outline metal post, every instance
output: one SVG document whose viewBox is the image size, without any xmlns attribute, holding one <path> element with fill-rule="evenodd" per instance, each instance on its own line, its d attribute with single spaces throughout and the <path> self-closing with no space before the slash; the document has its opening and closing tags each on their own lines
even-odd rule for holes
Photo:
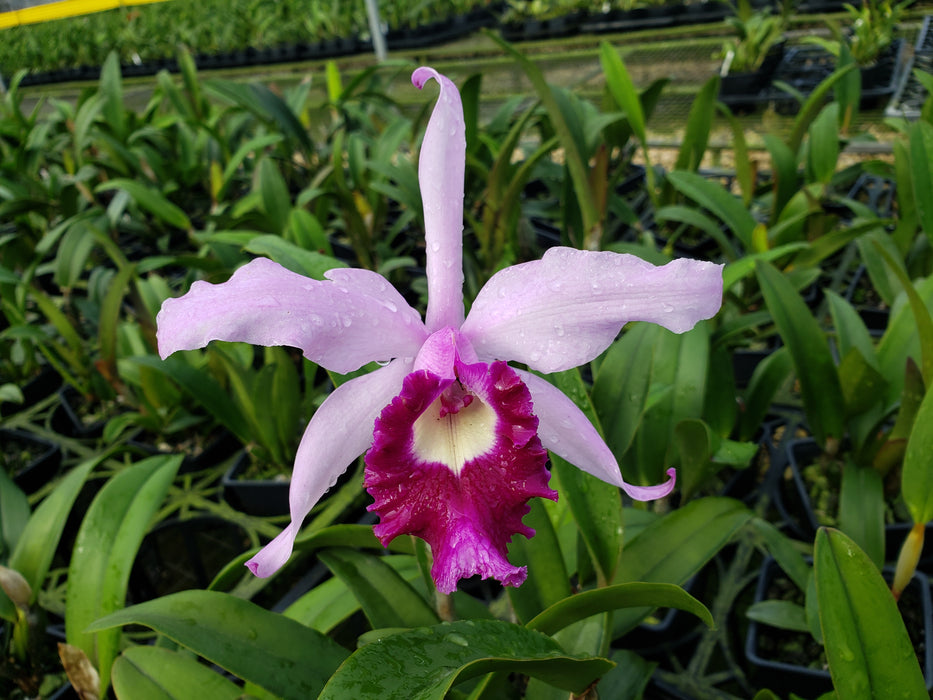
<svg viewBox="0 0 933 700">
<path fill-rule="evenodd" d="M 365 0 L 365 1 L 373 43 L 374 51 L 379 62 L 386 61 L 387 53 L 385 38 L 382 28 L 382 23 L 379 14 L 377 0 Z"/>
</svg>

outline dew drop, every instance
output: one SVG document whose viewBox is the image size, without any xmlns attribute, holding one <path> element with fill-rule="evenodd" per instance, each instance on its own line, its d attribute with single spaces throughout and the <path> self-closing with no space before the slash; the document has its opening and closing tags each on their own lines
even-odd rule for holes
<svg viewBox="0 0 933 700">
<path fill-rule="evenodd" d="M 454 633 L 450 633 L 445 636 L 446 641 L 465 647 L 469 646 L 468 640 L 461 635 Z"/>
</svg>

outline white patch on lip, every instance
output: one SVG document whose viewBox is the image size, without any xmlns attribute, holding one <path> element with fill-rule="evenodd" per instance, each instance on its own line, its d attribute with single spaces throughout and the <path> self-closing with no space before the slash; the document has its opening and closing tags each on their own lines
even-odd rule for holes
<svg viewBox="0 0 933 700">
<path fill-rule="evenodd" d="M 491 449 L 495 442 L 497 415 L 493 408 L 474 396 L 473 401 L 456 413 L 440 417 L 441 400 L 437 399 L 413 424 L 413 451 L 418 458 L 427 462 L 437 462 L 446 465 L 455 475 L 459 475 L 465 463 L 482 455 Z"/>
</svg>

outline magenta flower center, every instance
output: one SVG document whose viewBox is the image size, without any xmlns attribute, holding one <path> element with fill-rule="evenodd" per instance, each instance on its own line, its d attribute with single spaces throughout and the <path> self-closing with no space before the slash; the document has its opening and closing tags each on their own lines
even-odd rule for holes
<svg viewBox="0 0 933 700">
<path fill-rule="evenodd" d="M 550 476 L 546 466 L 547 454 L 537 435 L 537 423 L 528 389 L 514 371 L 503 362 L 465 364 L 456 359 L 450 380 L 424 369 L 407 375 L 401 393 L 385 408 L 376 422 L 373 447 L 366 455 L 365 486 L 375 502 L 369 508 L 381 517 L 374 531 L 385 545 L 399 534 L 412 534 L 429 542 L 434 558 L 432 573 L 441 592 L 451 592 L 459 579 L 477 575 L 498 579 L 506 585 L 519 585 L 526 577 L 526 569 L 509 564 L 506 547 L 514 534 L 531 536 L 534 532 L 520 521 L 529 510 L 528 501 L 532 497 L 556 498 L 557 494 L 546 486 Z"/>
</svg>

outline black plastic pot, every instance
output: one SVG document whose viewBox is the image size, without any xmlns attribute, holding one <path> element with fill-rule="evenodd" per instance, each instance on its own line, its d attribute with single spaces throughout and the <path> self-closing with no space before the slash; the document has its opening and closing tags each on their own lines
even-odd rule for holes
<svg viewBox="0 0 933 700">
<path fill-rule="evenodd" d="M 27 494 L 32 494 L 54 478 L 60 470 L 62 457 L 61 447 L 53 442 L 25 431 L 14 429 L 0 429 L 0 457 L 4 462 L 1 466 L 8 471 L 17 485 Z"/>
<path fill-rule="evenodd" d="M 728 73 L 721 78 L 719 92 L 719 99 L 734 109 L 750 109 L 767 100 L 767 94 L 784 55 L 786 42 L 782 41 L 771 47 L 760 67 L 755 71 Z"/>
<path fill-rule="evenodd" d="M 816 697 L 833 689 L 831 677 L 827 668 L 815 667 L 770 657 L 766 645 L 782 638 L 793 639 L 794 645 L 817 654 L 821 647 L 808 633 L 796 633 L 774 629 L 750 619 L 746 637 L 745 656 L 752 669 L 751 679 L 755 686 L 769 689 L 781 696 L 787 696 L 791 693 L 808 693 L 808 697 Z M 763 563 L 756 586 L 754 602 L 760 602 L 769 599 L 769 590 L 776 578 L 782 574 L 781 569 L 772 558 Z M 769 633 L 773 633 L 772 637 L 764 639 Z"/>
<path fill-rule="evenodd" d="M 765 637 L 773 628 L 750 619 L 746 637 L 745 655 L 752 669 L 751 679 L 756 686 L 768 688 L 783 698 L 793 692 L 798 695 L 806 693 L 805 697 L 817 697 L 832 690 L 832 681 L 828 669 L 804 665 L 770 657 L 766 649 Z M 902 602 L 907 595 L 916 596 L 916 602 L 907 607 L 919 608 L 922 621 L 917 632 L 922 638 L 913 640 L 928 689 L 933 688 L 933 606 L 931 602 L 929 578 L 917 571 L 902 596 Z M 754 602 L 767 601 L 769 591 L 774 581 L 783 574 L 774 560 L 769 558 L 762 565 L 755 592 Z M 787 637 L 799 635 L 796 645 L 806 644 L 809 633 L 787 633 Z M 885 577 L 890 580 L 893 576 L 893 570 L 885 569 Z M 817 650 L 820 645 L 813 640 L 813 651 Z"/>
<path fill-rule="evenodd" d="M 222 481 L 224 499 L 233 507 L 247 514 L 258 516 L 275 516 L 289 514 L 289 505 L 288 496 L 290 481 L 286 476 L 280 480 L 253 480 L 242 478 L 250 464 L 249 456 L 244 450 L 224 475 Z"/>
<path fill-rule="evenodd" d="M 673 26 L 678 25 L 704 22 L 700 18 L 700 12 L 690 20 L 682 19 L 687 17 L 686 7 L 681 5 L 660 5 L 634 8 L 630 10 L 611 10 L 607 12 L 593 12 L 581 22 L 580 28 L 581 32 L 598 34 L 602 33 L 635 31 Z M 699 3 L 698 5 L 712 5 L 716 3 Z"/>
<path fill-rule="evenodd" d="M 80 439 L 96 439 L 101 437 L 106 421 L 100 418 L 89 422 L 82 419 L 80 411 L 82 398 L 76 390 L 69 386 L 65 386 L 59 391 L 60 403 L 53 412 L 50 420 L 52 428 L 57 432 L 68 437 Z"/>
<path fill-rule="evenodd" d="M 871 284 L 866 269 L 862 264 L 856 271 L 845 294 L 846 300 L 852 303 L 871 335 L 879 337 L 886 331 L 890 317 L 890 309 L 878 304 L 872 304 L 860 303 L 859 297 L 864 294 L 863 286 Z"/>
<path fill-rule="evenodd" d="M 548 19 L 530 19 L 523 22 L 510 23 L 501 28 L 502 36 L 509 41 L 528 41 L 560 38 L 570 36 L 579 32 L 586 13 L 579 12 Z"/>
<path fill-rule="evenodd" d="M 0 416 L 7 416 L 30 408 L 40 401 L 51 395 L 62 386 L 61 378 L 52 368 L 45 368 L 38 374 L 20 387 L 23 397 L 23 403 L 5 402 L 0 402 Z"/>
<path fill-rule="evenodd" d="M 783 487 L 776 490 L 775 503 L 790 529 L 801 539 L 812 541 L 817 529 L 827 523 L 821 523 L 810 499 L 809 491 L 803 475 L 804 467 L 819 457 L 821 451 L 815 440 L 807 438 L 790 441 L 787 445 L 788 473 L 790 478 L 785 480 Z M 891 562 L 895 561 L 911 524 L 904 522 L 887 524 L 885 528 L 885 559 Z M 933 560 L 933 522 L 926 525 L 924 544 L 920 560 L 923 566 L 929 565 Z"/>
<path fill-rule="evenodd" d="M 229 458 L 242 446 L 239 440 L 228 431 L 220 429 L 212 438 L 207 441 L 203 449 L 195 454 L 186 453 L 178 472 L 182 474 L 203 471 L 219 465 Z M 164 454 L 173 454 L 173 451 L 162 449 L 145 440 L 143 436 L 136 436 L 126 442 L 128 446 L 148 456 Z"/>
<path fill-rule="evenodd" d="M 775 81 L 780 80 L 804 95 L 808 95 L 836 69 L 836 58 L 821 47 L 809 45 L 801 45 L 788 48 L 774 76 Z M 861 69 L 861 107 L 876 106 L 888 100 L 893 96 L 906 65 L 907 46 L 901 38 L 896 40 L 884 51 L 873 66 Z M 774 102 L 778 112 L 796 114 L 799 104 L 796 99 L 789 98 L 787 93 L 771 87 L 765 98 Z"/>
<path fill-rule="evenodd" d="M 907 63 L 896 88 L 895 93 L 885 111 L 885 117 L 901 117 L 914 120 L 919 119 L 924 104 L 929 95 L 928 91 L 915 74 L 915 69 L 927 73 L 933 72 L 933 15 L 926 15 L 914 47 L 913 55 L 908 57 Z"/>
<path fill-rule="evenodd" d="M 217 574 L 232 560 L 250 548 L 251 542 L 246 532 L 238 524 L 213 516 L 201 516 L 187 519 L 173 519 L 161 523 L 146 535 L 141 545 L 132 569 L 128 590 L 128 600 L 133 603 L 149 600 L 183 590 L 206 588 Z"/>
<path fill-rule="evenodd" d="M 692 614 L 673 608 L 665 608 L 656 611 L 623 637 L 619 644 L 626 648 L 637 649 L 638 653 L 648 658 L 658 658 L 665 657 L 686 644 L 694 642 L 701 633 L 702 623 Z M 706 567 L 683 585 L 684 590 L 696 597 L 705 586 L 709 567 Z"/>
</svg>

